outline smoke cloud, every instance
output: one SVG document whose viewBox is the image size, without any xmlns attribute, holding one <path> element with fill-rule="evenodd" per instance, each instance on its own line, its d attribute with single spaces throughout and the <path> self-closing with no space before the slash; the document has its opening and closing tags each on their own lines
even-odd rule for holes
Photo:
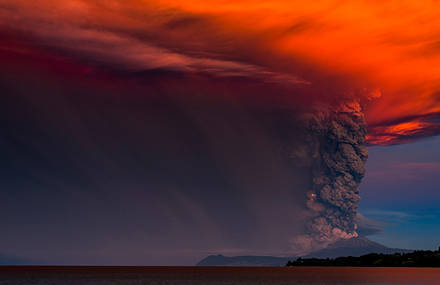
<svg viewBox="0 0 440 285">
<path fill-rule="evenodd" d="M 359 185 L 365 173 L 364 165 L 368 157 L 368 152 L 365 145 L 366 123 L 359 102 L 344 102 L 338 105 L 318 110 L 307 118 L 306 149 L 303 159 L 310 159 L 309 163 L 311 168 L 311 179 L 310 188 L 307 192 L 307 207 L 309 211 L 310 220 L 306 226 L 308 232 L 292 239 L 292 250 L 298 254 L 304 254 L 323 247 L 340 239 L 348 239 L 358 236 L 356 221 L 358 204 L 360 200 Z M 294 154 L 293 159 L 299 159 Z"/>
</svg>

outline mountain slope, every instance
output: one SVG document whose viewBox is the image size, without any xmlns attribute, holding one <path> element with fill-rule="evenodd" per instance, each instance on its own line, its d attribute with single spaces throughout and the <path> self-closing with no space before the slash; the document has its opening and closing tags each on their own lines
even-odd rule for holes
<svg viewBox="0 0 440 285">
<path fill-rule="evenodd" d="M 372 241 L 364 237 L 358 237 L 346 240 L 341 240 L 329 245 L 328 247 L 309 254 L 303 257 L 305 258 L 309 258 L 313 257 L 318 258 L 334 258 L 344 256 L 353 256 L 357 257 L 365 254 L 374 253 L 382 253 L 389 254 L 398 252 L 405 253 L 412 252 L 412 250 L 394 248 L 390 248 L 380 244 Z"/>
<path fill-rule="evenodd" d="M 296 257 L 284 257 L 262 256 L 241 256 L 229 257 L 221 255 L 210 255 L 197 263 L 197 266 L 284 266 L 288 261 L 292 259 L 296 259 Z"/>
<path fill-rule="evenodd" d="M 364 237 L 357 237 L 346 240 L 341 240 L 330 245 L 326 248 L 311 253 L 302 257 L 307 258 L 317 257 L 315 258 L 333 258 L 343 256 L 353 256 L 357 257 L 365 254 L 374 253 L 381 253 L 390 254 L 398 252 L 403 253 L 408 253 L 413 251 L 406 249 L 390 248 L 370 240 Z M 285 257 L 263 256 L 241 256 L 229 257 L 221 255 L 212 255 L 205 258 L 198 263 L 197 266 L 283 266 L 290 260 L 294 260 L 298 257 Z"/>
</svg>

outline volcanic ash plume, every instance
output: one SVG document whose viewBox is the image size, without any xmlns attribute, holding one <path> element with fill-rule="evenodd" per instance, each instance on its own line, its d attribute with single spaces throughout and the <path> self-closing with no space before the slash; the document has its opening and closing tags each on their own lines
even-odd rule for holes
<svg viewBox="0 0 440 285">
<path fill-rule="evenodd" d="M 324 247 L 340 239 L 346 239 L 358 236 L 356 231 L 357 227 L 355 220 L 357 213 L 358 203 L 360 199 L 359 192 L 359 184 L 365 173 L 364 165 L 369 155 L 365 146 L 366 126 L 365 120 L 359 104 L 355 102 L 346 102 L 336 107 L 321 109 L 313 114 L 308 116 L 307 121 L 306 149 L 304 153 L 310 158 L 308 162 L 312 171 L 310 188 L 307 194 L 307 205 L 310 221 L 306 226 L 306 234 L 297 237 L 292 240 L 292 248 L 296 254 L 304 254 Z"/>
</svg>

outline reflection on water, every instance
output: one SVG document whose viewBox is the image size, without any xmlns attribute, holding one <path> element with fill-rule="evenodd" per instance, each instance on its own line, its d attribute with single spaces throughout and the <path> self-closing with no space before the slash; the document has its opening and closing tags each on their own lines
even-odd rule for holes
<svg viewBox="0 0 440 285">
<path fill-rule="evenodd" d="M 109 285 L 116 284 L 120 285 L 143 284 L 171 285 L 178 284 L 213 284 L 217 285 L 238 284 L 319 284 L 323 285 L 330 284 L 440 284 L 440 268 L 362 268 L 318 267 L 271 268 L 265 267 L 259 268 L 225 267 L 88 267 L 0 267 L 0 285 L 26 284 L 45 285 L 54 284 Z"/>
</svg>

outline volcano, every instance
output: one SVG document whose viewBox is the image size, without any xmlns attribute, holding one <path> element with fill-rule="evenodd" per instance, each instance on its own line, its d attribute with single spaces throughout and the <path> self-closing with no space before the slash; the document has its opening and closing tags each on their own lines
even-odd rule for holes
<svg viewBox="0 0 440 285">
<path fill-rule="evenodd" d="M 371 253 L 382 253 L 386 254 L 399 253 L 408 253 L 413 251 L 408 249 L 391 248 L 370 240 L 365 237 L 356 237 L 351 239 L 341 240 L 329 245 L 325 248 L 300 257 L 307 258 L 334 258 L 344 256 L 353 256 L 357 257 L 363 255 Z M 297 259 L 299 256 L 286 257 L 264 256 L 232 256 L 232 257 L 220 255 L 210 255 L 197 263 L 197 266 L 283 266 L 290 260 Z"/>
<path fill-rule="evenodd" d="M 311 253 L 302 257 L 307 258 L 334 258 L 344 256 L 353 256 L 357 257 L 363 255 L 371 253 L 377 253 L 390 254 L 399 252 L 400 253 L 407 253 L 412 252 L 412 250 L 395 248 L 390 248 L 376 242 L 374 242 L 365 237 L 356 237 L 351 239 L 341 240 L 329 245 L 325 248 Z"/>
</svg>

